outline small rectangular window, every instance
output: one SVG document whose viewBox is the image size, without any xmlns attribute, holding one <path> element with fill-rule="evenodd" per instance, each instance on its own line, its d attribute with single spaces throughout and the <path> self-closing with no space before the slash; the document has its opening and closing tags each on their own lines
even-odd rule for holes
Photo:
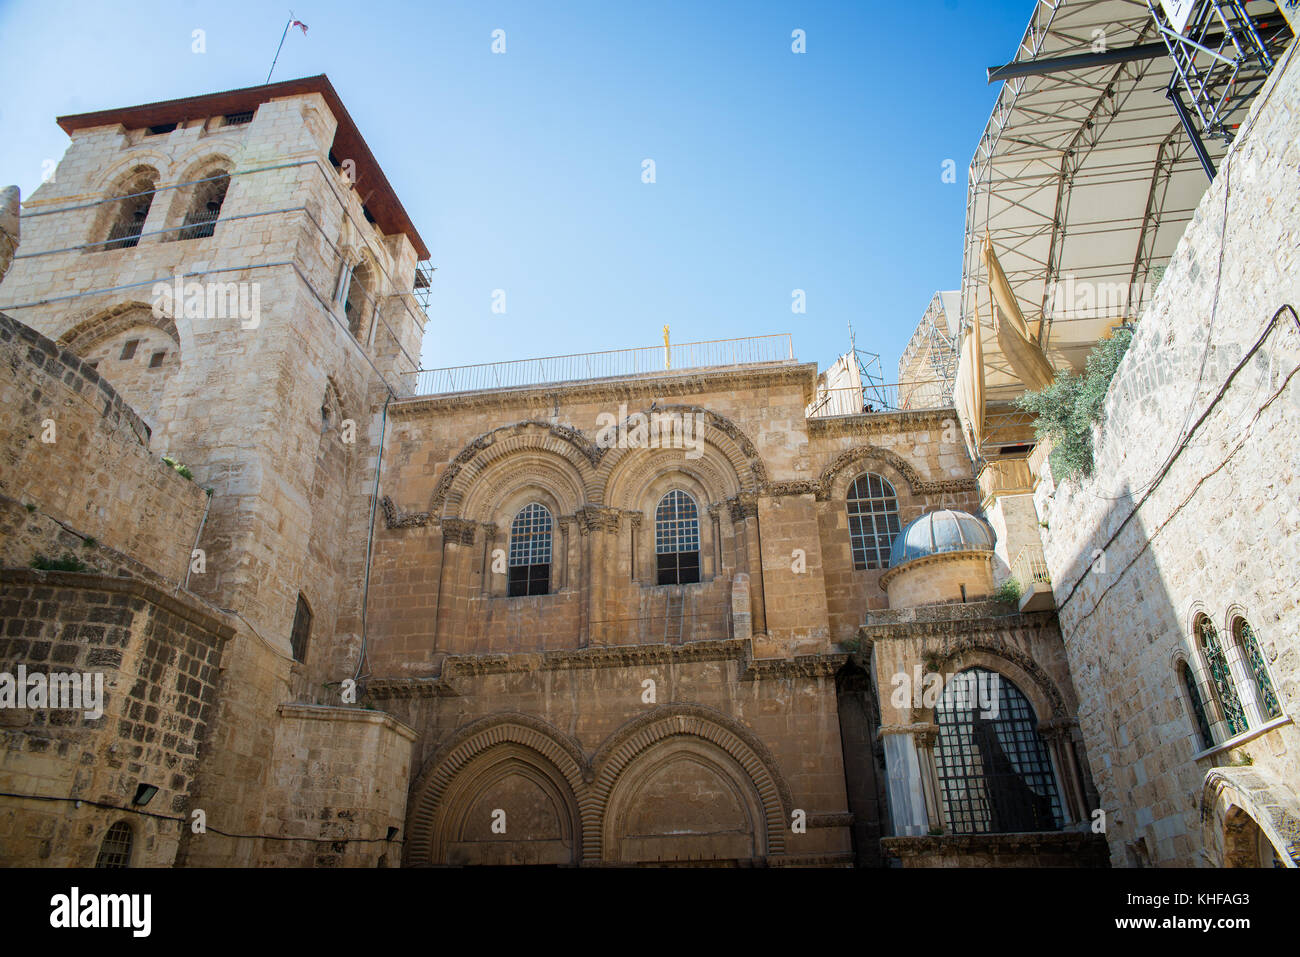
<svg viewBox="0 0 1300 957">
<path fill-rule="evenodd" d="M 157 368 L 161 366 L 166 355 L 165 350 L 152 353 L 149 364 L 149 368 Z"/>
<path fill-rule="evenodd" d="M 126 342 L 123 347 L 119 358 L 124 361 L 132 359 L 135 355 L 139 340 L 131 339 Z"/>
<path fill-rule="evenodd" d="M 147 135 L 159 135 L 168 133 L 176 129 L 178 123 L 169 123 L 150 126 L 147 131 Z"/>
<path fill-rule="evenodd" d="M 248 111 L 237 113 L 224 115 L 223 120 L 223 126 L 231 126 L 247 124 L 253 119 L 254 111 Z"/>
</svg>

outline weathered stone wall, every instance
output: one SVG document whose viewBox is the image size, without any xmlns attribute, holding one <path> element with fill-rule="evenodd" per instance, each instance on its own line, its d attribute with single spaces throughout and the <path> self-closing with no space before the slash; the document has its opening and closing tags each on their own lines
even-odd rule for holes
<svg viewBox="0 0 1300 957">
<path fill-rule="evenodd" d="M 0 404 L 7 410 L 0 423 L 0 494 L 34 507 L 80 536 L 87 537 L 119 551 L 173 581 L 183 579 L 207 500 L 204 492 L 149 451 L 146 426 L 112 386 L 75 355 L 22 324 L 0 314 Z M 45 536 L 54 532 L 53 526 L 14 523 L 25 530 L 0 542 L 4 564 L 26 566 L 37 553 L 47 558 L 61 557 L 67 546 Z"/>
<path fill-rule="evenodd" d="M 1300 325 L 1293 310 L 1300 302 L 1300 71 L 1293 46 L 1265 89 L 1183 235 L 1110 389 L 1096 447 L 1097 470 L 1089 480 L 1064 482 L 1038 496 L 1050 528 L 1043 541 L 1080 704 L 1080 720 L 1108 819 L 1111 857 L 1115 864 L 1191 865 L 1220 862 L 1203 835 L 1204 779 L 1211 768 L 1252 761 L 1261 792 L 1243 802 L 1290 809 L 1291 833 L 1271 832 L 1281 852 L 1296 853 L 1300 744 L 1290 719 L 1300 708 L 1300 606 L 1294 581 L 1300 564 L 1300 454 L 1299 417 Z M 1193 628 L 1202 613 L 1212 621 L 1228 651 L 1234 685 L 1251 719 L 1249 732 L 1235 735 L 1227 726 Z M 1267 722 L 1249 713 L 1254 693 L 1246 664 L 1230 635 L 1239 616 L 1256 631 L 1287 721 Z M 1180 674 L 1183 661 L 1190 666 L 1211 721 L 1216 747 L 1207 751 L 1201 743 Z"/>
<path fill-rule="evenodd" d="M 372 680 L 369 696 L 419 733 L 419 756 L 409 804 L 407 863 L 626 863 L 679 860 L 840 864 L 852 863 L 834 676 L 846 656 L 811 656 L 781 661 L 753 660 L 746 640 L 515 655 L 459 656 L 446 659 L 439 679 Z M 505 832 L 492 832 L 492 811 L 505 810 Z M 794 831 L 795 811 L 802 811 L 808 826 Z"/>
<path fill-rule="evenodd" d="M 105 831 L 114 821 L 128 820 L 134 833 L 133 866 L 162 866 L 174 863 L 181 834 L 189 823 L 194 779 L 214 716 L 221 649 L 233 633 L 233 624 L 187 595 L 176 596 L 140 581 L 91 574 L 0 569 L 0 673 L 17 676 L 20 665 L 29 674 L 102 675 L 102 717 L 88 717 L 85 711 L 37 707 L 0 710 L 0 793 L 0 861 L 8 865 L 93 867 Z M 132 801 L 140 783 L 159 788 L 145 810 L 164 819 L 133 814 Z"/>
</svg>

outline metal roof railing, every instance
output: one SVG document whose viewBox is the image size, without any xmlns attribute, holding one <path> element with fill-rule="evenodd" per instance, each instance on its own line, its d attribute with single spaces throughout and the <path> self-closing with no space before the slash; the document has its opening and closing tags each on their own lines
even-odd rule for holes
<svg viewBox="0 0 1300 957">
<path fill-rule="evenodd" d="M 683 343 L 421 370 L 414 371 L 413 396 L 424 396 L 470 391 L 515 388 L 612 377 L 680 372 L 711 367 L 794 362 L 792 336 L 784 334 Z"/>
</svg>

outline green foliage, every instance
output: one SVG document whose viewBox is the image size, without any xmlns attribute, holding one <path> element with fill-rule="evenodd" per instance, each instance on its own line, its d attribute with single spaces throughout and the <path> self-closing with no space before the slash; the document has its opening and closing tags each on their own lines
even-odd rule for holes
<svg viewBox="0 0 1300 957">
<path fill-rule="evenodd" d="M 25 507 L 28 512 L 33 512 L 37 510 L 37 505 L 33 503 L 26 503 Z"/>
<path fill-rule="evenodd" d="M 1058 372 L 1055 382 L 1040 391 L 1025 393 L 1018 401 L 1018 407 L 1036 416 L 1035 430 L 1039 441 L 1049 438 L 1055 443 L 1049 460 L 1054 474 L 1058 479 L 1091 474 L 1094 466 L 1092 435 L 1093 425 L 1100 421 L 1108 388 L 1119 365 L 1131 342 L 1133 330 L 1120 328 L 1093 348 L 1088 357 L 1084 374 Z"/>
<path fill-rule="evenodd" d="M 1017 604 L 1022 594 L 1022 586 L 1016 579 L 1010 578 L 1003 582 L 994 595 L 994 599 L 998 601 L 1010 604 Z"/>
<path fill-rule="evenodd" d="M 83 539 L 83 547 L 88 548 L 95 548 L 98 544 L 97 540 L 93 537 L 88 536 Z"/>
<path fill-rule="evenodd" d="M 176 460 L 168 456 L 163 456 L 162 461 L 173 468 L 179 474 L 186 479 L 193 480 L 193 474 L 189 468 Z"/>
<path fill-rule="evenodd" d="M 47 570 L 77 572 L 85 570 L 87 566 L 77 558 L 69 554 L 60 559 L 50 559 L 38 554 L 31 561 L 31 567 L 38 570 Z"/>
</svg>

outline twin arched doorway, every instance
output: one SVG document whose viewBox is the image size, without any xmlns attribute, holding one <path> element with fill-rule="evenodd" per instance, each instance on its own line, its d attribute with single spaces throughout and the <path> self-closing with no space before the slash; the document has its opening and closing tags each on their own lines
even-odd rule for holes
<svg viewBox="0 0 1300 957">
<path fill-rule="evenodd" d="M 610 737 L 589 762 L 573 739 L 524 715 L 499 716 L 470 725 L 430 759 L 411 796 L 406 856 L 408 865 L 537 865 L 694 863 L 735 864 L 759 861 L 784 849 L 782 789 L 758 743 L 722 715 L 703 716 L 688 708 L 664 710 L 634 721 Z"/>
</svg>

